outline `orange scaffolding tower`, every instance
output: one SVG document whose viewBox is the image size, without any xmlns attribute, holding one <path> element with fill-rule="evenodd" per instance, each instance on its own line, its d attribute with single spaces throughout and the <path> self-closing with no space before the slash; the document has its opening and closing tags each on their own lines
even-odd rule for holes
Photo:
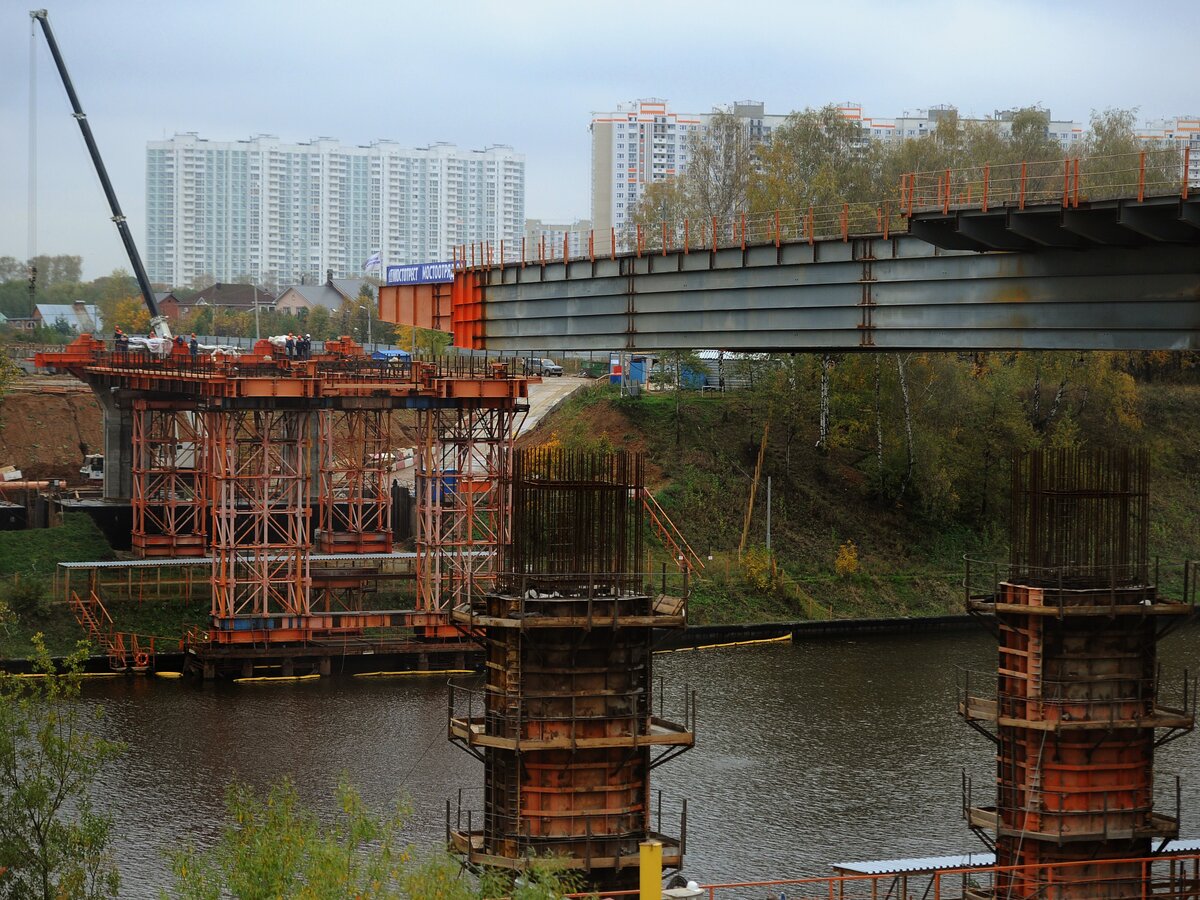
<svg viewBox="0 0 1200 900">
<path fill-rule="evenodd" d="M 390 411 L 379 407 L 322 410 L 317 414 L 319 457 L 319 524 L 316 543 L 322 553 L 386 553 L 392 550 L 390 476 L 392 456 Z"/>
<path fill-rule="evenodd" d="M 305 409 L 266 408 L 208 411 L 214 523 L 213 558 L 213 639 L 219 642 L 289 641 L 311 637 L 305 618 L 310 615 L 309 510 L 306 501 L 308 451 L 313 414 Z"/>
<path fill-rule="evenodd" d="M 989 897 L 1113 898 L 1145 896 L 1144 869 L 1136 860 L 1152 853 L 1152 840 L 1178 837 L 1179 817 L 1155 810 L 1154 747 L 1192 729 L 1194 721 L 1185 680 L 1181 703 L 1169 705 L 1160 700 L 1156 645 L 1163 633 L 1192 613 L 1190 565 L 1182 568 L 1182 601 L 1160 596 L 1148 557 L 1148 461 L 1145 453 L 1050 451 L 1030 453 L 1014 462 L 1010 565 L 988 595 L 968 598 L 969 610 L 989 618 L 1000 641 L 994 693 L 963 692 L 958 711 L 996 744 L 997 797 L 995 806 L 973 805 L 968 782 L 964 782 L 964 811 L 970 827 L 995 849 L 998 866 L 1032 866 L 1003 874 Z M 1075 861 L 1089 864 L 1060 869 L 1054 891 L 1047 895 L 1044 874 L 1036 866 Z"/>
<path fill-rule="evenodd" d="M 140 557 L 203 557 L 207 551 L 208 511 L 205 419 L 193 405 L 136 399 L 132 411 L 132 549 Z"/>
<path fill-rule="evenodd" d="M 417 532 L 416 537 L 419 608 L 428 611 L 444 611 L 468 603 L 493 587 L 502 546 L 507 543 L 511 516 L 508 475 L 512 455 L 514 435 L 526 412 L 507 406 L 481 406 L 473 404 L 428 409 L 417 412 L 421 440 L 416 459 Z"/>
</svg>

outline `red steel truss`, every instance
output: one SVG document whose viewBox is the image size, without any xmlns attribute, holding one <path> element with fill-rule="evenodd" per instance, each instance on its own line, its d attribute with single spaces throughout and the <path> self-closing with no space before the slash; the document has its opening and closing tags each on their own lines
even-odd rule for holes
<svg viewBox="0 0 1200 900">
<path fill-rule="evenodd" d="M 171 401 L 134 400 L 132 420 L 132 544 L 135 554 L 144 557 L 175 557 L 204 556 L 206 551 L 207 507 L 206 439 L 203 419 L 194 406 L 182 406 Z"/>
<path fill-rule="evenodd" d="M 349 338 L 326 342 L 324 352 L 302 361 L 282 358 L 263 340 L 249 353 L 192 356 L 179 345 L 164 354 L 110 351 L 104 343 L 85 334 L 61 352 L 38 354 L 37 365 L 71 372 L 98 392 L 118 392 L 133 399 L 135 436 L 128 465 L 134 467 L 135 544 L 144 555 L 202 556 L 206 539 L 211 542 L 212 621 L 202 640 L 214 646 L 246 644 L 290 645 L 360 634 L 367 628 L 412 628 L 425 637 L 460 638 L 449 622 L 450 600 L 491 582 L 496 544 L 503 538 L 507 495 L 500 478 L 511 450 L 513 420 L 526 409 L 530 379 L 495 361 L 471 358 L 397 364 L 372 360 Z M 310 570 L 313 541 L 328 552 L 390 552 L 390 410 L 421 409 L 426 485 L 421 551 L 425 576 L 417 610 L 362 610 L 363 572 Z"/>
<path fill-rule="evenodd" d="M 493 588 L 500 547 L 507 541 L 510 524 L 510 490 L 506 477 L 511 464 L 514 433 L 524 412 L 510 407 L 481 407 L 473 405 L 431 409 L 417 414 L 423 444 L 418 448 L 416 476 L 417 500 L 417 555 L 418 605 L 421 610 L 441 612 L 468 603 Z"/>
<path fill-rule="evenodd" d="M 305 627 L 297 620 L 310 612 L 309 539 L 308 507 L 306 503 L 306 466 L 313 413 L 302 409 L 240 409 L 208 412 L 214 524 L 213 559 L 213 639 L 236 641 L 246 632 L 270 632 L 273 640 L 303 639 Z"/>
<path fill-rule="evenodd" d="M 320 519 L 316 543 L 321 553 L 387 553 L 393 548 L 390 522 L 391 420 L 390 411 L 382 408 L 351 408 L 338 410 L 323 410 L 318 414 L 319 478 L 318 495 Z"/>
</svg>

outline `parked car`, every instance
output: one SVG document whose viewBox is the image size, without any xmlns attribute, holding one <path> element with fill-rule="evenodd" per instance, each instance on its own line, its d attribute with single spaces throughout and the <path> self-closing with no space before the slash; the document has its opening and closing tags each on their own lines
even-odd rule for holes
<svg viewBox="0 0 1200 900">
<path fill-rule="evenodd" d="M 528 361 L 527 370 L 529 374 L 538 374 L 550 376 L 563 376 L 563 368 L 553 360 L 549 358 L 533 358 Z"/>
</svg>

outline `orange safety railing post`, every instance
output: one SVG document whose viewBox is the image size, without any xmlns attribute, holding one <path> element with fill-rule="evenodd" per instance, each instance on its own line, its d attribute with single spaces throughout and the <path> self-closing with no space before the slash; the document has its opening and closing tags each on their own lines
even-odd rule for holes
<svg viewBox="0 0 1200 900">
<path fill-rule="evenodd" d="M 908 196 L 907 215 L 911 218 L 914 210 L 915 182 L 916 173 L 910 173 L 909 178 Z"/>
<path fill-rule="evenodd" d="M 475 266 L 475 246 L 473 241 L 470 246 L 470 264 L 473 269 Z"/>
<path fill-rule="evenodd" d="M 1185 147 L 1184 156 L 1182 188 L 1181 196 L 1184 201 L 1188 199 L 1190 175 L 1190 156 L 1191 146 Z"/>
<path fill-rule="evenodd" d="M 564 232 L 563 241 L 563 260 L 564 264 L 568 261 L 569 255 L 569 232 Z"/>
<path fill-rule="evenodd" d="M 667 225 L 665 220 L 662 220 L 661 224 L 662 240 L 662 256 L 667 256 L 667 246 L 668 242 L 667 235 Z"/>
<path fill-rule="evenodd" d="M 615 260 L 616 250 L 615 226 L 610 228 L 610 258 Z"/>
<path fill-rule="evenodd" d="M 844 202 L 843 205 L 841 220 L 841 227 L 843 242 L 847 242 L 849 233 L 849 210 L 848 203 Z"/>
<path fill-rule="evenodd" d="M 1027 163 L 1022 161 L 1021 166 L 1021 170 L 1019 190 L 1019 209 L 1024 210 L 1025 205 L 1027 174 Z"/>
<path fill-rule="evenodd" d="M 499 267 L 502 273 L 504 269 L 505 259 L 505 252 L 504 241 L 502 238 L 499 245 Z"/>
<path fill-rule="evenodd" d="M 814 210 L 811 205 L 808 210 L 807 222 L 808 242 L 812 246 L 815 238 L 814 235 L 815 223 Z"/>
<path fill-rule="evenodd" d="M 889 218 L 890 216 L 886 200 L 883 205 L 882 218 L 882 233 L 884 241 L 888 240 L 889 234 Z"/>
<path fill-rule="evenodd" d="M 636 228 L 636 256 L 640 259 L 642 254 L 643 242 L 643 226 L 639 223 Z"/>
<path fill-rule="evenodd" d="M 1145 179 L 1145 166 L 1146 152 L 1142 150 L 1139 154 L 1138 196 L 1137 200 L 1141 203 L 1144 199 Z"/>
<path fill-rule="evenodd" d="M 740 217 L 741 231 L 741 249 L 744 251 L 746 247 L 746 216 L 744 212 L 742 212 Z"/>
<path fill-rule="evenodd" d="M 1079 169 L 1080 161 L 1078 157 L 1075 157 L 1073 165 L 1073 206 L 1077 209 L 1079 201 Z"/>
<path fill-rule="evenodd" d="M 684 225 L 684 242 L 683 246 L 685 255 L 689 254 L 690 235 L 689 224 L 689 219 L 685 216 Z"/>
<path fill-rule="evenodd" d="M 589 231 L 588 249 L 589 255 L 589 259 L 592 263 L 595 261 L 594 246 L 594 229 Z"/>
<path fill-rule="evenodd" d="M 539 237 L 539 264 L 544 266 L 546 261 L 545 256 L 545 236 L 544 234 Z"/>
<path fill-rule="evenodd" d="M 948 214 L 949 208 L 951 201 L 951 171 L 948 167 L 945 171 L 945 187 L 942 198 L 943 200 L 943 213 Z"/>
<path fill-rule="evenodd" d="M 983 185 L 981 205 L 981 210 L 986 213 L 988 209 L 988 197 L 990 168 L 989 164 L 983 167 Z"/>
<path fill-rule="evenodd" d="M 1070 201 L 1070 158 L 1064 158 L 1064 175 L 1062 197 L 1062 208 L 1068 208 Z"/>
<path fill-rule="evenodd" d="M 908 177 L 906 173 L 901 173 L 899 193 L 900 201 L 900 207 L 902 210 L 906 208 L 907 200 L 907 183 Z"/>
</svg>

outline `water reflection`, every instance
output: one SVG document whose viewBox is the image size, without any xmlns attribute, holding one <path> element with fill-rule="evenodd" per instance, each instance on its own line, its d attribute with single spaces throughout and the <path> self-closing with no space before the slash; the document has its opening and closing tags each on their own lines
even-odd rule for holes
<svg viewBox="0 0 1200 900">
<path fill-rule="evenodd" d="M 655 771 L 654 786 L 665 794 L 664 822 L 675 798 L 689 797 L 688 873 L 701 881 L 741 880 L 827 873 L 830 861 L 980 850 L 961 818 L 961 772 L 973 774 L 980 794 L 988 793 L 994 774 L 991 745 L 955 716 L 955 668 L 994 667 L 995 643 L 984 631 L 973 631 L 927 635 L 880 636 L 659 655 L 655 667 L 667 683 L 667 713 L 688 683 L 698 691 L 698 747 Z M 263 789 L 285 772 L 293 775 L 303 799 L 326 817 L 333 812 L 333 788 L 342 770 L 379 806 L 403 791 L 412 798 L 411 840 L 433 846 L 444 834 L 445 800 L 464 788 L 464 805 L 481 806 L 482 766 L 446 741 L 446 691 L 444 678 L 377 680 L 341 678 L 283 686 L 196 685 L 183 682 L 132 678 L 102 680 L 88 685 L 85 700 L 105 706 L 104 731 L 129 744 L 129 753 L 107 771 L 100 786 L 116 815 L 115 841 L 124 879 L 123 897 L 153 897 L 170 872 L 163 850 L 186 843 L 209 846 L 220 832 L 225 784 L 235 775 Z M 1200 758 L 1191 736 L 1160 750 L 1158 770 L 1183 775 L 1183 836 L 1200 837 Z M 1168 669 L 1185 667 L 1200 652 L 1200 628 L 1188 627 L 1165 640 L 1162 659 Z"/>
</svg>

